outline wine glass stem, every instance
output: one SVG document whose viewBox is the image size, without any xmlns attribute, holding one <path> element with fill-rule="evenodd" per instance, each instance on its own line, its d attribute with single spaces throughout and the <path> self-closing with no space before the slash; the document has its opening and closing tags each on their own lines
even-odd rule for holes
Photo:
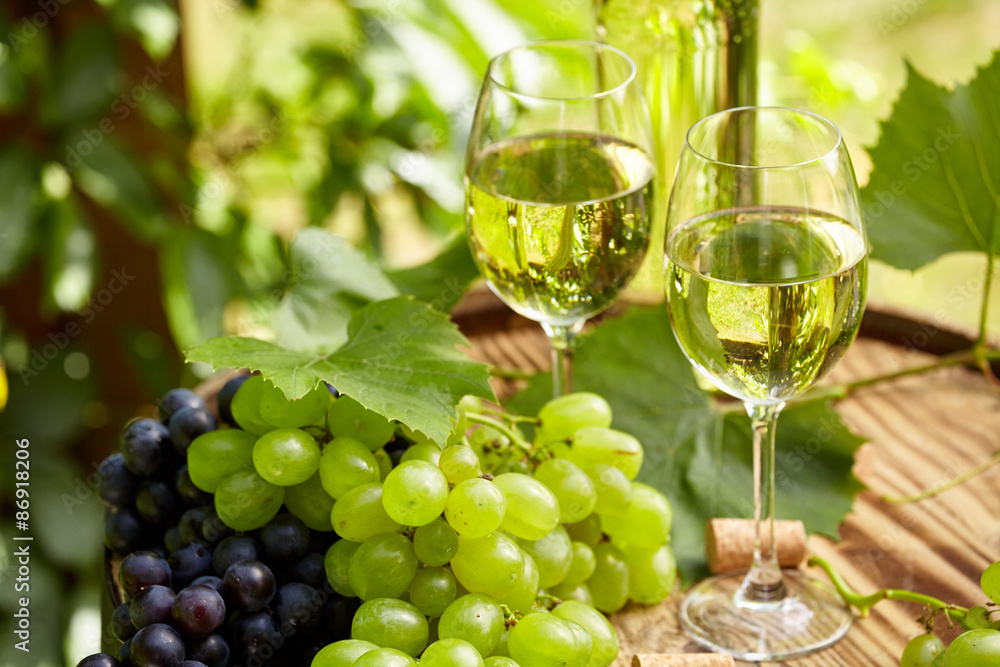
<svg viewBox="0 0 1000 667">
<path fill-rule="evenodd" d="M 774 523 L 775 491 L 775 436 L 777 417 L 785 403 L 758 405 L 747 403 L 746 408 L 751 419 L 753 431 L 754 502 L 755 538 L 753 563 L 737 596 L 737 603 L 743 602 L 752 604 L 778 601 L 784 597 L 785 590 L 776 550 Z"/>
<path fill-rule="evenodd" d="M 552 375 L 553 385 L 553 398 L 572 392 L 572 344 L 582 325 L 565 326 L 543 323 L 542 325 L 551 342 Z"/>
</svg>

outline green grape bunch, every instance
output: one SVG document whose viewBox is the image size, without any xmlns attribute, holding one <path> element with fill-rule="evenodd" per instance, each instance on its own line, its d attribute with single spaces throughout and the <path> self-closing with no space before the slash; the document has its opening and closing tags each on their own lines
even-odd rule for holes
<svg viewBox="0 0 1000 667">
<path fill-rule="evenodd" d="M 606 400 L 593 393 L 573 393 L 548 402 L 535 417 L 515 416 L 468 396 L 457 405 L 452 433 L 442 444 L 370 410 L 352 398 L 320 386 L 292 401 L 264 377 L 255 374 L 241 384 L 230 402 L 235 428 L 212 431 L 196 438 L 186 452 L 192 483 L 213 496 L 220 520 L 236 531 L 252 531 L 269 524 L 283 507 L 312 530 L 335 536 L 321 559 L 327 582 L 338 595 L 358 600 L 348 637 L 338 637 L 314 656 L 311 667 L 386 665 L 532 667 L 553 665 L 608 667 L 618 654 L 618 637 L 606 617 L 629 603 L 657 604 L 670 595 L 676 580 L 676 563 L 670 543 L 672 507 L 661 491 L 636 481 L 643 461 L 643 445 L 631 435 L 612 428 L 612 412 Z M 521 426 L 534 424 L 534 437 L 527 439 Z"/>
</svg>

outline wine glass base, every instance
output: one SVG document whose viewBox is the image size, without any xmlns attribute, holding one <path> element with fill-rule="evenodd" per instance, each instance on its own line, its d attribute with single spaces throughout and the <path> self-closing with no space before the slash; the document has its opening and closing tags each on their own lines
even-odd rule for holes
<svg viewBox="0 0 1000 667">
<path fill-rule="evenodd" d="M 853 619 L 851 612 L 839 595 L 827 586 L 793 571 L 785 571 L 784 576 L 786 595 L 780 601 L 761 603 L 738 603 L 734 597 L 743 582 L 744 573 L 720 575 L 706 580 L 693 587 L 680 608 L 680 619 L 685 631 L 697 642 L 717 652 L 728 653 L 739 659 L 751 661 L 780 660 L 802 656 L 830 646 L 846 634 Z"/>
</svg>

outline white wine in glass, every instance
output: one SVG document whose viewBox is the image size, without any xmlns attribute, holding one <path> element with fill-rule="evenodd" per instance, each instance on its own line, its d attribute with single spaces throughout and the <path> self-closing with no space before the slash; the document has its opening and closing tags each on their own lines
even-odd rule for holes
<svg viewBox="0 0 1000 667">
<path fill-rule="evenodd" d="M 744 660 L 779 660 L 804 655 L 830 645 L 845 634 L 853 617 L 833 588 L 778 566 L 774 542 L 775 458 L 775 426 L 785 402 L 814 385 L 842 356 L 857 335 L 866 297 L 867 245 L 858 191 L 851 163 L 838 130 L 830 121 L 810 112 L 780 108 L 746 107 L 716 113 L 698 122 L 690 129 L 677 169 L 667 217 L 665 290 L 672 326 L 680 346 L 696 369 L 716 386 L 744 403 L 753 427 L 755 550 L 750 571 L 716 576 L 693 587 L 680 608 L 682 626 L 697 642 Z"/>
<path fill-rule="evenodd" d="M 654 171 L 648 114 L 635 78 L 634 64 L 618 49 L 588 41 L 552 41 L 520 46 L 491 60 L 481 93 L 470 138 L 466 174 L 466 223 L 474 259 L 493 291 L 516 312 L 541 323 L 553 344 L 553 379 L 555 396 L 569 390 L 569 351 L 573 339 L 588 318 L 606 309 L 637 272 L 647 251 Z"/>
</svg>

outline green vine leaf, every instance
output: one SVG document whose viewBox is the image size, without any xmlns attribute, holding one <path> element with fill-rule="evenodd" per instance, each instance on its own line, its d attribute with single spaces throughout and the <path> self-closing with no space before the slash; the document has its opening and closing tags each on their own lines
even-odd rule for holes
<svg viewBox="0 0 1000 667">
<path fill-rule="evenodd" d="M 615 427 L 633 434 L 645 445 L 645 461 L 639 479 L 657 487 L 668 496 L 674 507 L 672 543 L 683 578 L 688 584 L 706 575 L 704 525 L 712 517 L 752 517 L 752 453 L 750 420 L 739 412 L 724 409 L 697 385 L 693 369 L 674 339 L 664 307 L 653 309 L 634 309 L 622 317 L 607 322 L 579 339 L 574 360 L 574 390 L 598 392 L 611 403 Z M 817 400 L 791 405 L 782 413 L 777 430 L 777 517 L 802 519 L 808 531 L 835 536 L 857 493 L 863 488 L 851 472 L 855 451 L 864 441 L 847 429 L 829 401 Z M 549 377 L 537 377 L 527 389 L 512 400 L 511 407 L 523 414 L 533 414 L 552 394 Z"/>
<path fill-rule="evenodd" d="M 322 382 L 328 382 L 366 407 L 422 433 L 438 442 L 444 442 L 451 430 L 458 401 L 466 394 L 493 399 L 487 365 L 469 360 L 458 348 L 469 344 L 445 314 L 407 295 L 372 303 L 356 311 L 350 320 L 346 342 L 333 353 L 323 354 L 291 350 L 263 340 L 231 336 L 211 339 L 188 350 L 187 361 L 208 363 L 214 368 L 246 368 L 259 371 L 292 399 L 298 398 Z"/>
<path fill-rule="evenodd" d="M 896 102 L 891 117 L 883 123 L 879 144 L 870 151 L 874 166 L 870 179 L 862 194 L 872 256 L 900 269 L 916 269 L 949 252 L 977 251 L 996 255 L 1000 248 L 1000 146 L 1000 54 L 995 54 L 991 63 L 981 68 L 972 82 L 949 91 L 929 81 L 908 65 L 908 84 Z"/>
</svg>

